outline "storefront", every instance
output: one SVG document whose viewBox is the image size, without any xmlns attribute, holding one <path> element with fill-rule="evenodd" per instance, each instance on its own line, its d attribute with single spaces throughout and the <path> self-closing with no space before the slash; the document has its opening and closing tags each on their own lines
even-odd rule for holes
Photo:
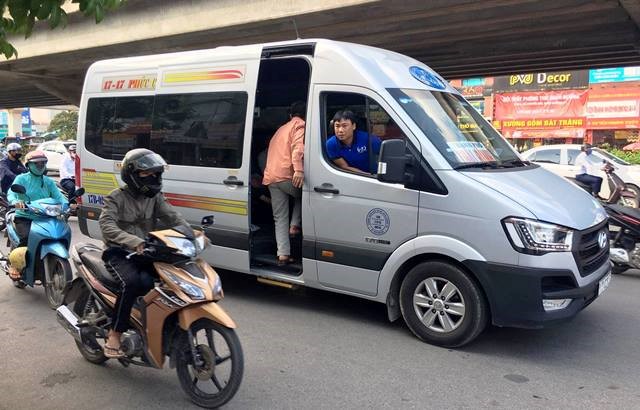
<svg viewBox="0 0 640 410">
<path fill-rule="evenodd" d="M 612 147 L 621 148 L 633 142 L 637 142 L 639 138 L 640 120 L 640 67 L 619 68 L 590 70 L 590 86 L 588 102 L 586 107 L 587 117 L 587 126 L 589 130 L 589 140 L 596 145 L 607 144 Z"/>
</svg>

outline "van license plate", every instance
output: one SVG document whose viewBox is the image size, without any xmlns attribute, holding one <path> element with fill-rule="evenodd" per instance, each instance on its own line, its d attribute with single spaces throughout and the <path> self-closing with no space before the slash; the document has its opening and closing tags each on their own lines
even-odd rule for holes
<svg viewBox="0 0 640 410">
<path fill-rule="evenodd" d="M 599 282 L 598 287 L 598 296 L 604 292 L 608 287 L 610 285 L 611 279 L 611 273 L 607 273 L 607 275 L 602 278 Z"/>
</svg>

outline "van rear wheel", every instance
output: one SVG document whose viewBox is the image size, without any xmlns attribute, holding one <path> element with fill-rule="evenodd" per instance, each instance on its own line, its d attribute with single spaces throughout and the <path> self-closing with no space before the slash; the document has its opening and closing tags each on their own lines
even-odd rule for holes
<svg viewBox="0 0 640 410">
<path fill-rule="evenodd" d="M 480 288 L 468 275 L 457 267 L 449 263 L 441 261 L 430 261 L 421 263 L 411 269 L 403 281 L 400 291 L 400 307 L 405 321 L 410 329 L 417 337 L 426 342 L 445 347 L 460 347 L 473 341 L 485 329 L 489 314 L 486 301 Z"/>
</svg>

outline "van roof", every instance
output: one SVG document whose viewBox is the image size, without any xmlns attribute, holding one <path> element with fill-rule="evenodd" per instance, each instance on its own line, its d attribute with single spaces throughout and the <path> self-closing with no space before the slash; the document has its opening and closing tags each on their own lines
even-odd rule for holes
<svg viewBox="0 0 640 410">
<path fill-rule="evenodd" d="M 409 68 L 416 66 L 440 80 L 447 92 L 457 93 L 458 92 L 426 65 L 410 57 L 394 52 L 374 47 L 325 39 L 299 39 L 296 40 L 236 46 L 222 46 L 209 49 L 102 60 L 93 64 L 87 72 L 87 76 L 111 73 L 124 73 L 130 71 L 160 69 L 164 67 L 225 63 L 230 64 L 239 61 L 259 60 L 263 55 L 263 51 L 268 48 L 308 45 L 313 47 L 314 64 L 313 79 L 314 83 L 323 83 L 363 85 L 370 86 L 408 88 L 420 88 L 435 89 L 418 81 L 416 75 L 409 74 Z"/>
</svg>

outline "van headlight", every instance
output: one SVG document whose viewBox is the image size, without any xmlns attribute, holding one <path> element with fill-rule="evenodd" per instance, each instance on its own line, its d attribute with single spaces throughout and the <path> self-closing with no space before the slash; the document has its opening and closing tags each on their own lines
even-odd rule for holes
<svg viewBox="0 0 640 410">
<path fill-rule="evenodd" d="M 521 253 L 542 254 L 549 252 L 568 252 L 572 250 L 573 244 L 573 230 L 566 227 L 549 223 L 521 218 L 509 217 L 502 221 L 506 232 L 514 248 Z"/>
</svg>

